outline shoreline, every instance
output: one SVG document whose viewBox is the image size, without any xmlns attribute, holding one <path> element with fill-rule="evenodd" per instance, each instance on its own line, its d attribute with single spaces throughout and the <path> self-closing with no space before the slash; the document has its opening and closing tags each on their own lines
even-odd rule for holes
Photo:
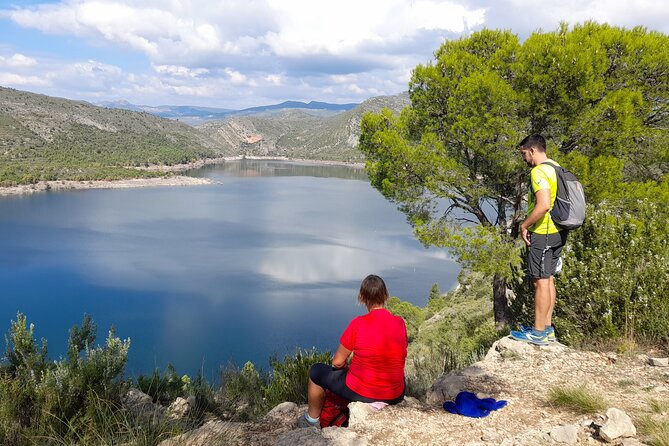
<svg viewBox="0 0 669 446">
<path fill-rule="evenodd" d="M 365 165 L 363 161 L 354 163 L 342 161 L 326 160 L 319 160 L 296 158 L 273 156 L 250 156 L 241 155 L 235 156 L 212 158 L 198 160 L 190 163 L 171 165 L 172 166 L 154 165 L 146 167 L 135 167 L 135 169 L 142 170 L 164 172 L 181 172 L 189 170 L 196 169 L 209 165 L 223 164 L 227 162 L 235 161 L 248 160 L 277 161 L 312 164 L 317 165 L 331 165 L 349 167 L 359 169 L 363 169 Z"/>
<path fill-rule="evenodd" d="M 144 167 L 131 167 L 130 169 L 153 171 L 165 173 L 169 176 L 154 178 L 143 178 L 116 180 L 95 180 L 83 181 L 63 180 L 43 181 L 33 184 L 0 187 L 0 197 L 6 196 L 25 195 L 49 191 L 81 190 L 90 189 L 112 189 L 171 186 L 189 186 L 217 184 L 217 182 L 206 178 L 193 177 L 182 175 L 169 175 L 171 174 L 201 168 L 207 165 L 223 164 L 227 162 L 246 160 L 282 161 L 318 165 L 327 165 L 351 167 L 358 169 L 364 169 L 364 163 L 352 163 L 340 161 L 316 160 L 280 157 L 244 156 L 236 156 L 232 157 L 221 157 L 198 160 L 190 163 L 169 166 L 155 165 Z"/>
<path fill-rule="evenodd" d="M 102 180 L 80 181 L 65 180 L 41 181 L 35 184 L 23 185 L 4 187 L 0 187 L 0 196 L 29 195 L 42 192 L 51 191 L 79 190 L 92 189 L 117 189 L 132 188 L 174 186 L 188 186 L 218 184 L 214 181 L 209 179 L 192 177 L 178 175 L 176 176 L 154 178 L 143 178 L 116 180 Z"/>
</svg>

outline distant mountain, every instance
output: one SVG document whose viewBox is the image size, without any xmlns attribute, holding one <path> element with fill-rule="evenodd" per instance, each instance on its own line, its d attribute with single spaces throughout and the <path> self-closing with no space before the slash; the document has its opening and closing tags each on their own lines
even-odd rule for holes
<svg viewBox="0 0 669 446">
<path fill-rule="evenodd" d="M 146 112 L 164 118 L 177 119 L 192 125 L 198 124 L 210 121 L 223 119 L 230 116 L 241 115 L 271 114 L 277 112 L 293 109 L 297 109 L 313 111 L 315 116 L 330 115 L 355 108 L 359 104 L 355 103 L 340 104 L 312 101 L 308 103 L 296 101 L 288 101 L 278 104 L 254 107 L 238 110 L 209 107 L 187 106 L 173 106 L 169 105 L 157 106 L 136 105 L 124 100 L 101 102 L 96 104 L 107 108 Z"/>
<path fill-rule="evenodd" d="M 363 155 L 356 149 L 360 132 L 360 122 L 364 113 L 371 111 L 378 112 L 384 107 L 398 112 L 411 103 L 407 92 L 396 96 L 382 96 L 369 99 L 352 109 L 333 116 L 317 117 L 298 109 L 288 109 L 270 116 L 252 115 L 229 117 L 221 121 L 206 123 L 196 127 L 227 150 L 241 155 L 256 156 L 277 156 L 297 158 L 359 162 L 364 160 Z"/>
</svg>

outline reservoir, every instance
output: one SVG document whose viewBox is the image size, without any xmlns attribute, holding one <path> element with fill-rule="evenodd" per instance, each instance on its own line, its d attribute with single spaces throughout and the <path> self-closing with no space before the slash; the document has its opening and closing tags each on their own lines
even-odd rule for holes
<svg viewBox="0 0 669 446">
<path fill-rule="evenodd" d="M 35 326 L 35 338 L 47 338 L 51 360 L 66 355 L 68 330 L 89 313 L 98 327 L 98 344 L 103 343 L 110 327 L 115 326 L 117 337 L 132 339 L 126 376 L 151 373 L 172 363 L 180 374 L 203 372 L 208 379 L 215 377 L 220 366 L 233 362 L 240 366 L 250 360 L 265 369 L 269 356 L 293 353 L 296 347 L 335 350 L 340 335 L 350 319 L 366 311 L 355 302 L 361 280 L 371 272 L 384 278 L 391 294 L 423 307 L 435 282 L 445 291 L 455 286 L 460 267 L 441 249 L 425 249 L 415 238 L 405 216 L 370 185 L 363 170 L 350 167 L 266 161 L 242 160 L 191 171 L 189 175 L 211 178 L 217 183 L 203 186 L 69 191 L 0 198 L 0 331 L 5 334 L 19 311 Z"/>
</svg>

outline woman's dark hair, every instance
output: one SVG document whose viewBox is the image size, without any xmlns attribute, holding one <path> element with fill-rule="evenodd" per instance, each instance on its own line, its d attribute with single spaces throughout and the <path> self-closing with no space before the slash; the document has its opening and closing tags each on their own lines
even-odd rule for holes
<svg viewBox="0 0 669 446">
<path fill-rule="evenodd" d="M 362 282 L 358 296 L 358 301 L 367 306 L 368 307 L 376 306 L 385 304 L 389 297 L 385 283 L 381 277 L 372 274 L 367 276 Z"/>
</svg>

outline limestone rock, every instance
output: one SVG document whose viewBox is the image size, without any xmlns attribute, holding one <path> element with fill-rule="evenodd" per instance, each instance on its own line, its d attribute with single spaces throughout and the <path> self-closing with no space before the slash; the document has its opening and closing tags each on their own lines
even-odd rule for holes
<svg viewBox="0 0 669 446">
<path fill-rule="evenodd" d="M 281 416 L 287 413 L 293 414 L 293 413 L 297 412 L 298 408 L 297 404 L 293 402 L 284 402 L 279 404 L 269 411 L 266 416 L 269 417 L 274 417 Z"/>
<path fill-rule="evenodd" d="M 206 423 L 201 427 L 178 436 L 162 441 L 158 446 L 210 446 L 220 444 L 236 444 L 243 434 L 243 428 L 242 423 L 232 423 L 216 420 Z"/>
<path fill-rule="evenodd" d="M 456 373 L 441 376 L 429 389 L 426 396 L 426 402 L 431 405 L 441 405 L 445 401 L 453 400 L 459 392 L 465 390 L 466 383 L 467 381 L 465 377 Z"/>
<path fill-rule="evenodd" d="M 154 422 L 163 417 L 165 409 L 161 406 L 153 403 L 151 396 L 144 393 L 137 389 L 132 388 L 121 399 L 123 405 L 129 412 L 138 417 L 149 418 Z"/>
<path fill-rule="evenodd" d="M 562 425 L 553 428 L 550 432 L 550 436 L 552 440 L 558 443 L 576 444 L 578 440 L 578 430 L 577 426 L 573 425 Z"/>
<path fill-rule="evenodd" d="M 636 436 L 636 429 L 629 416 L 622 410 L 615 408 L 611 408 L 606 411 L 607 422 L 599 429 L 599 436 L 607 442 L 613 442 L 619 438 L 624 437 L 631 437 Z"/>
<path fill-rule="evenodd" d="M 306 407 L 301 410 L 294 402 L 284 402 L 279 404 L 269 411 L 264 417 L 263 422 L 277 426 L 294 426 L 300 414 L 306 410 Z"/>
<path fill-rule="evenodd" d="M 481 439 L 483 442 L 496 444 L 500 444 L 502 440 L 502 436 L 498 433 L 496 429 L 493 428 L 485 430 L 482 434 Z"/>
<path fill-rule="evenodd" d="M 312 446 L 328 446 L 328 440 L 322 436 L 318 428 L 313 427 L 305 428 L 297 429 L 281 434 L 276 441 L 275 446 L 293 446 L 297 445 Z"/>
<path fill-rule="evenodd" d="M 378 411 L 368 404 L 360 402 L 351 402 L 348 407 L 350 412 L 349 419 L 349 428 L 360 428 L 366 423 L 366 419 Z"/>
<path fill-rule="evenodd" d="M 662 367 L 669 367 L 669 358 L 649 358 L 648 362 L 651 366 Z"/>
<path fill-rule="evenodd" d="M 620 446 L 647 446 L 647 445 L 634 438 L 627 438 L 623 439 Z"/>
<path fill-rule="evenodd" d="M 335 427 L 326 427 L 321 432 L 322 436 L 327 439 L 330 446 L 367 446 L 368 443 L 366 439 L 362 438 L 355 432 L 350 429 Z"/>
<path fill-rule="evenodd" d="M 185 418 L 195 403 L 195 396 L 191 396 L 186 399 L 181 397 L 177 397 L 175 401 L 169 406 L 167 410 L 167 414 L 168 418 L 172 419 L 177 420 Z"/>
</svg>

